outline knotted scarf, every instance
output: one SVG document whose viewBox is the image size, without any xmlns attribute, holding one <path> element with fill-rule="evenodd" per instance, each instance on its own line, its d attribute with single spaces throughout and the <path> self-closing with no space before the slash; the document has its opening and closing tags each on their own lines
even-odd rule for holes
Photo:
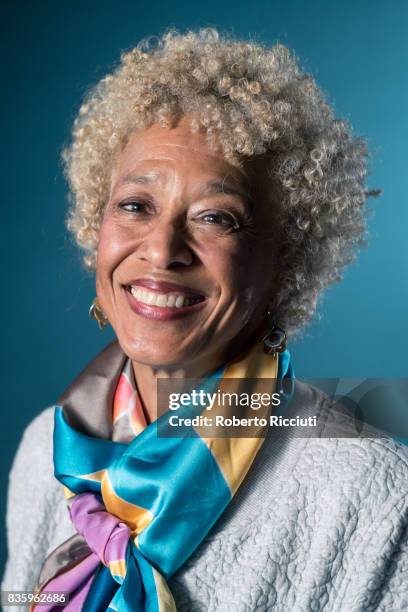
<svg viewBox="0 0 408 612">
<path fill-rule="evenodd" d="M 117 343 L 113 343 L 88 366 L 63 396 L 55 410 L 54 443 L 54 465 L 56 478 L 62 483 L 71 519 L 77 533 L 53 551 L 43 564 L 36 593 L 63 592 L 69 593 L 69 603 L 64 606 L 65 611 L 175 612 L 176 606 L 166 580 L 176 572 L 200 544 L 230 502 L 247 473 L 265 439 L 265 430 L 257 437 L 207 437 L 199 426 L 190 428 L 189 434 L 178 437 L 157 435 L 160 429 L 169 428 L 168 409 L 154 423 L 147 424 L 133 375 L 132 366 Z M 203 379 L 203 388 L 212 389 L 221 381 L 229 379 L 270 379 L 270 394 L 276 389 L 276 380 L 293 377 L 288 350 L 276 355 L 265 354 L 261 343 L 257 341 L 245 354 Z M 52 603 L 31 608 L 32 612 L 61 610 L 61 606 Z M 197 414 L 197 408 L 186 406 L 181 414 Z M 222 409 L 219 405 L 214 405 L 213 414 Z M 263 411 L 266 416 L 272 409 L 271 405 Z"/>
</svg>

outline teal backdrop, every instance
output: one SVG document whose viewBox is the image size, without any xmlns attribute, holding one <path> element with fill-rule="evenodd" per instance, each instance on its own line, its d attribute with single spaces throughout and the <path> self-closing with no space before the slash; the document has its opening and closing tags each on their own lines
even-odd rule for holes
<svg viewBox="0 0 408 612">
<path fill-rule="evenodd" d="M 160 34 L 171 25 L 182 30 L 204 26 L 216 26 L 240 37 L 254 37 L 268 44 L 279 41 L 294 49 L 307 70 L 312 72 L 341 116 L 352 121 L 356 133 L 366 136 L 372 153 L 370 188 L 383 188 L 383 197 L 371 201 L 370 242 L 357 263 L 347 271 L 343 282 L 329 290 L 319 309 L 320 316 L 300 340 L 291 345 L 297 377 L 407 377 L 408 238 L 407 173 L 408 101 L 408 3 L 404 0 L 318 0 L 254 0 L 247 2 L 232 0 L 196 2 L 83 0 L 33 1 L 3 0 L 1 11 L 2 106 L 1 215 L 2 291 L 1 310 L 2 332 L 1 482 L 0 513 L 4 518 L 7 480 L 11 461 L 24 427 L 38 412 L 53 402 L 78 372 L 112 337 L 111 331 L 100 332 L 87 315 L 94 292 L 94 280 L 81 267 L 80 259 L 64 228 L 67 192 L 58 157 L 84 92 L 115 65 L 121 51 L 135 45 L 141 37 Z M 5 557 L 5 532 L 2 524 L 1 568 Z"/>
</svg>

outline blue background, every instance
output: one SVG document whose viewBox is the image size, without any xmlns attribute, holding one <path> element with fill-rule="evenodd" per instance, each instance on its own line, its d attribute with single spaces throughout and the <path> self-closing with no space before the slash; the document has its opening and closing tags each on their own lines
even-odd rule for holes
<svg viewBox="0 0 408 612">
<path fill-rule="evenodd" d="M 115 65 L 121 51 L 135 45 L 142 36 L 159 34 L 172 25 L 180 29 L 214 25 L 241 37 L 253 36 L 266 43 L 282 42 L 295 50 L 306 70 L 312 72 L 341 117 L 352 120 L 356 133 L 366 136 L 372 153 L 370 188 L 383 188 L 383 197 L 369 202 L 374 211 L 370 223 L 370 246 L 347 272 L 344 281 L 330 289 L 319 310 L 323 318 L 308 329 L 303 339 L 291 346 L 297 377 L 407 377 L 406 341 L 408 337 L 407 170 L 408 46 L 406 42 L 408 5 L 404 0 L 348 0 L 341 2 L 286 0 L 253 1 L 155 2 L 91 0 L 54 2 L 10 0 L 2 3 L 1 55 L 3 67 L 2 87 L 1 238 L 3 298 L 1 302 L 2 346 L 1 482 L 0 513 L 4 517 L 7 476 L 15 449 L 24 427 L 38 411 L 53 403 L 74 376 L 111 338 L 111 331 L 100 332 L 86 314 L 94 294 L 94 279 L 81 269 L 80 259 L 65 232 L 66 190 L 59 160 L 60 150 L 69 137 L 70 126 L 85 91 Z M 3 525 L 0 566 L 6 552 Z"/>
</svg>

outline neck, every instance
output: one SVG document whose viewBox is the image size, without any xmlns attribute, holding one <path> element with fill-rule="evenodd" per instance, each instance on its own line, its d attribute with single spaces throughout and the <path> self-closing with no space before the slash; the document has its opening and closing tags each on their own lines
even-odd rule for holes
<svg viewBox="0 0 408 612">
<path fill-rule="evenodd" d="M 201 356 L 182 364 L 157 366 L 132 361 L 137 387 L 145 410 L 145 414 L 148 425 L 157 419 L 157 378 L 175 379 L 186 378 L 201 378 L 207 376 L 219 368 L 246 351 L 251 346 L 254 341 L 259 341 L 266 331 L 263 324 L 256 334 L 242 334 L 235 338 L 222 350 Z"/>
</svg>

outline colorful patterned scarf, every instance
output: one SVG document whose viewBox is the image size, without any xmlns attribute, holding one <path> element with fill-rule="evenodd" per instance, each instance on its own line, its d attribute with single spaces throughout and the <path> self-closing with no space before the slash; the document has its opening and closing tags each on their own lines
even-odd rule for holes
<svg viewBox="0 0 408 612">
<path fill-rule="evenodd" d="M 115 342 L 90 364 L 64 395 L 55 410 L 54 455 L 55 476 L 63 485 L 71 519 L 78 533 L 51 553 L 43 565 L 37 592 L 63 591 L 69 593 L 69 602 L 63 609 L 67 611 L 174 612 L 176 607 L 166 581 L 190 557 L 228 505 L 247 473 L 264 440 L 266 431 L 259 437 L 205 437 L 200 427 L 192 428 L 194 435 L 166 438 L 158 436 L 158 427 L 167 427 L 169 410 L 148 426 L 134 379 L 132 365 Z M 213 389 L 223 379 L 272 379 L 270 393 L 274 391 L 277 379 L 293 377 L 287 350 L 278 356 L 265 355 L 261 342 L 256 342 L 246 354 L 215 372 L 202 383 Z M 30 611 L 43 612 L 62 609 L 54 604 L 34 606 Z M 216 404 L 214 412 L 221 410 Z"/>
</svg>

